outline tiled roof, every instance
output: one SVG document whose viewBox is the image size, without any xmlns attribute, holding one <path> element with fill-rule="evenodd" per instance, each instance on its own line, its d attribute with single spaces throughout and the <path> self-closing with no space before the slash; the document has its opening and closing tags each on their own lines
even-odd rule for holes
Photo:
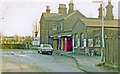
<svg viewBox="0 0 120 74">
<path fill-rule="evenodd" d="M 60 15 L 51 17 L 46 18 L 46 20 L 53 20 L 58 21 L 63 19 L 67 16 L 69 15 L 67 14 L 62 14 L 64 15 Z"/>
<path fill-rule="evenodd" d="M 76 13 L 79 13 L 79 16 L 82 18 L 86 18 L 84 15 L 77 10 L 69 14 L 65 14 L 53 13 L 43 13 L 43 17 L 44 16 L 46 20 L 54 20 L 58 21 L 64 19 L 65 20 L 69 18 L 71 16 Z"/>
<path fill-rule="evenodd" d="M 46 18 L 48 18 L 56 16 L 62 15 L 64 14 L 54 13 L 43 13 L 42 15 Z"/>
<path fill-rule="evenodd" d="M 82 13 L 77 10 L 73 12 L 64 18 L 65 19 L 69 18 L 71 16 L 77 12 L 78 13 L 79 13 L 80 18 L 84 18 L 85 19 L 86 18 Z"/>
<path fill-rule="evenodd" d="M 96 27 L 101 27 L 102 25 L 102 20 L 96 19 L 81 19 L 81 20 L 86 26 L 93 27 L 93 26 Z M 113 21 L 104 20 L 104 27 L 120 27 L 120 25 L 118 25 L 118 20 L 111 20 Z"/>
</svg>

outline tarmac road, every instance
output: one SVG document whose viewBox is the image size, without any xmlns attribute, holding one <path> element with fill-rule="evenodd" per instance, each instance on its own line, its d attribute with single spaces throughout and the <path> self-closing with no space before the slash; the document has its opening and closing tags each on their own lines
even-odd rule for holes
<svg viewBox="0 0 120 74">
<path fill-rule="evenodd" d="M 2 56 L 2 68 L 2 72 L 84 72 L 79 69 L 78 68 L 75 62 L 72 58 L 58 55 L 56 54 L 51 55 L 45 54 L 41 54 L 37 53 L 37 50 L 29 50 L 23 49 L 25 50 L 11 49 L 3 49 L 2 51 L 2 55 L 1 54 L 0 56 Z"/>
</svg>

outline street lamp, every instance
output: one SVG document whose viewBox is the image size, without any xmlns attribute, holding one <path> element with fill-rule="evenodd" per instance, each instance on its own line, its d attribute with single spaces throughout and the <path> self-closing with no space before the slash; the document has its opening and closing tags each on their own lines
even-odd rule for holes
<svg viewBox="0 0 120 74">
<path fill-rule="evenodd" d="M 105 58 L 104 53 L 104 21 L 103 8 L 103 0 L 102 1 L 102 44 L 101 57 L 101 61 L 105 62 L 103 61 L 105 61 L 104 56 Z"/>
<path fill-rule="evenodd" d="M 103 0 L 101 1 L 103 2 L 99 1 L 92 1 L 95 3 L 102 3 L 102 43 L 101 56 L 101 61 L 102 63 L 105 62 L 105 58 L 104 53 L 105 49 L 104 51 L 104 8 L 103 4 L 104 4 Z"/>
</svg>

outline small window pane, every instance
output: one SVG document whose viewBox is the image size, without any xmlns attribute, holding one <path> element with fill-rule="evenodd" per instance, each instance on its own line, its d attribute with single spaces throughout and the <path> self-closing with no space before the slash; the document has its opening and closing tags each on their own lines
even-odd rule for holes
<svg viewBox="0 0 120 74">
<path fill-rule="evenodd" d="M 53 30 L 57 30 L 57 25 L 55 24 L 53 24 Z"/>
</svg>

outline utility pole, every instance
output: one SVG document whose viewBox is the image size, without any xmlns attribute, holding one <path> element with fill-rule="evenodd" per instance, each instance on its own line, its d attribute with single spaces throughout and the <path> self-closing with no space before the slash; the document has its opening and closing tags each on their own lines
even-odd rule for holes
<svg viewBox="0 0 120 74">
<path fill-rule="evenodd" d="M 103 0 L 102 1 L 102 42 L 101 55 L 101 63 L 104 63 L 105 61 L 105 55 L 104 42 L 104 4 Z M 101 1 L 92 1 L 95 3 L 101 3 Z"/>
<path fill-rule="evenodd" d="M 103 0 L 102 1 L 102 43 L 101 56 L 101 61 L 104 62 L 105 62 L 105 58 L 104 51 L 105 53 L 104 46 L 104 13 L 103 4 Z"/>
</svg>

